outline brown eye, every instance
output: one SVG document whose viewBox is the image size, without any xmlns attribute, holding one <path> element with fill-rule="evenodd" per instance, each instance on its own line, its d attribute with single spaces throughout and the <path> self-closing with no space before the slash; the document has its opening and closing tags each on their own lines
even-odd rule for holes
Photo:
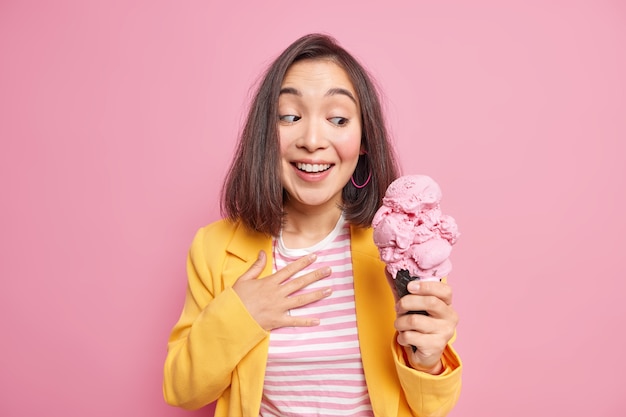
<svg viewBox="0 0 626 417">
<path fill-rule="evenodd" d="M 280 117 L 279 115 L 279 120 L 285 122 L 289 123 L 293 123 L 301 119 L 301 117 L 300 116 L 292 115 L 281 115 Z"/>
<path fill-rule="evenodd" d="M 349 119 L 342 117 L 334 117 L 329 119 L 330 122 L 338 126 L 342 126 L 346 125 L 349 121 Z"/>
</svg>

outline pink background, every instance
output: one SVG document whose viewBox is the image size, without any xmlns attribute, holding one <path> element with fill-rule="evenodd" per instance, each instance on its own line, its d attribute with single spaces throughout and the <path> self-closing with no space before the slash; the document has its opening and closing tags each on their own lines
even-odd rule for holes
<svg viewBox="0 0 626 417">
<path fill-rule="evenodd" d="M 620 266 L 624 249 L 626 198 L 626 7 L 622 1 L 445 1 L 386 1 L 368 6 L 359 1 L 267 2 L 165 1 L 4 1 L 0 2 L 0 178 L 1 184 L 0 261 L 0 416 L 165 416 L 211 415 L 206 411 L 189 413 L 165 405 L 160 391 L 167 336 L 181 310 L 185 287 L 185 257 L 195 229 L 219 217 L 217 197 L 253 83 L 275 54 L 301 35 L 315 30 L 332 34 L 367 65 L 384 90 L 387 113 L 405 173 L 426 173 L 437 179 L 444 191 L 443 210 L 456 217 L 463 234 L 453 254 L 454 270 L 450 277 L 461 321 L 456 345 L 465 362 L 464 391 L 453 416 L 623 416 L 626 409 L 624 391 L 626 287 Z"/>
</svg>

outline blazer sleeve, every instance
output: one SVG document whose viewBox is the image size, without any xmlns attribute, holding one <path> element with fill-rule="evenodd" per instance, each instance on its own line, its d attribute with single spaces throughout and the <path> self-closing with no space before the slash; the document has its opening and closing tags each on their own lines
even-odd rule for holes
<svg viewBox="0 0 626 417">
<path fill-rule="evenodd" d="M 261 328 L 248 312 L 234 290 L 223 282 L 221 269 L 225 262 L 226 251 L 210 241 L 223 240 L 224 236 L 210 236 L 206 228 L 202 228 L 196 235 L 190 249 L 187 262 L 188 285 L 183 310 L 170 335 L 164 369 L 163 394 L 168 404 L 188 409 L 197 409 L 217 400 L 230 385 L 233 373 L 237 365 L 248 352 L 261 341 L 267 337 L 267 332 Z"/>
<path fill-rule="evenodd" d="M 410 410 L 410 415 L 418 417 L 445 416 L 450 412 L 457 403 L 461 390 L 461 375 L 462 367 L 461 360 L 451 344 L 447 345 L 442 355 L 444 370 L 440 375 L 432 375 L 412 369 L 407 363 L 403 347 L 398 344 L 394 338 L 391 348 L 395 363 L 397 374 Z"/>
</svg>

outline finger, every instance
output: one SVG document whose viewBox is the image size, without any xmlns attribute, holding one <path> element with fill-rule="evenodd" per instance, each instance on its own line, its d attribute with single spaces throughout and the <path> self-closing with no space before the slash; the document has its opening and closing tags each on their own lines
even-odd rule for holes
<svg viewBox="0 0 626 417">
<path fill-rule="evenodd" d="M 438 358 L 443 351 L 447 343 L 445 339 L 439 335 L 435 334 L 430 335 L 426 335 L 416 332 L 407 331 L 398 333 L 397 340 L 398 344 L 405 347 L 414 346 L 416 347 L 415 355 L 423 359 L 424 358 L 433 357 Z"/>
<path fill-rule="evenodd" d="M 317 326 L 321 323 L 319 318 L 306 317 L 302 317 L 286 316 L 285 320 L 284 327 L 312 327 Z"/>
<path fill-rule="evenodd" d="M 329 296 L 333 293 L 331 288 L 324 288 L 319 290 L 302 293 L 288 298 L 289 300 L 288 307 L 290 310 L 305 306 L 320 300 Z"/>
<path fill-rule="evenodd" d="M 433 296 L 438 298 L 448 305 L 452 305 L 452 289 L 447 283 L 439 281 L 424 281 L 416 280 L 410 282 L 407 287 L 408 291 L 412 294 L 429 296 Z"/>
<path fill-rule="evenodd" d="M 399 332 L 410 331 L 415 331 L 424 334 L 429 334 L 437 332 L 438 329 L 437 324 L 437 320 L 429 316 L 418 314 L 406 314 L 398 317 L 395 321 L 394 326 Z"/>
<path fill-rule="evenodd" d="M 449 307 L 444 301 L 434 296 L 416 295 L 410 294 L 401 298 L 396 305 L 396 311 L 398 315 L 403 315 L 412 311 L 426 311 L 429 316 L 440 317 L 444 315 L 444 311 Z"/>
<path fill-rule="evenodd" d="M 326 267 L 317 269 L 299 277 L 292 280 L 288 282 L 283 285 L 285 290 L 289 294 L 293 294 L 299 290 L 304 288 L 311 284 L 324 278 L 330 276 L 332 271 L 330 267 Z"/>
<path fill-rule="evenodd" d="M 257 258 L 247 271 L 238 278 L 238 281 L 252 280 L 257 278 L 262 272 L 265 267 L 267 261 L 265 252 L 261 250 L 259 253 Z"/>
<path fill-rule="evenodd" d="M 287 280 L 295 274 L 313 263 L 317 258 L 316 254 L 310 254 L 288 264 L 274 275 L 279 282 L 281 283 Z"/>
<path fill-rule="evenodd" d="M 431 316 L 425 316 L 417 314 L 408 314 L 398 317 L 394 323 L 394 326 L 399 333 L 406 332 L 414 333 L 424 335 L 437 335 L 443 338 L 446 343 L 454 336 L 455 330 L 458 323 L 458 316 L 454 310 L 450 308 L 447 314 L 446 318 L 435 318 Z"/>
</svg>

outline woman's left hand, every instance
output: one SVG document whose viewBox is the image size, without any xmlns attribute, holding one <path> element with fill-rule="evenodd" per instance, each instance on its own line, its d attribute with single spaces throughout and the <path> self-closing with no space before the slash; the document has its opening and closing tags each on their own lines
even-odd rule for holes
<svg viewBox="0 0 626 417">
<path fill-rule="evenodd" d="M 395 327 L 399 334 L 397 339 L 398 343 L 404 347 L 411 366 L 415 369 L 436 375 L 443 371 L 441 356 L 446 346 L 453 336 L 458 322 L 458 316 L 452 306 L 452 289 L 447 283 L 435 281 L 411 281 L 408 286 L 409 294 L 401 298 L 396 304 L 397 317 L 395 321 Z M 415 314 L 406 314 L 410 311 L 421 311 L 426 311 L 429 315 Z"/>
</svg>

